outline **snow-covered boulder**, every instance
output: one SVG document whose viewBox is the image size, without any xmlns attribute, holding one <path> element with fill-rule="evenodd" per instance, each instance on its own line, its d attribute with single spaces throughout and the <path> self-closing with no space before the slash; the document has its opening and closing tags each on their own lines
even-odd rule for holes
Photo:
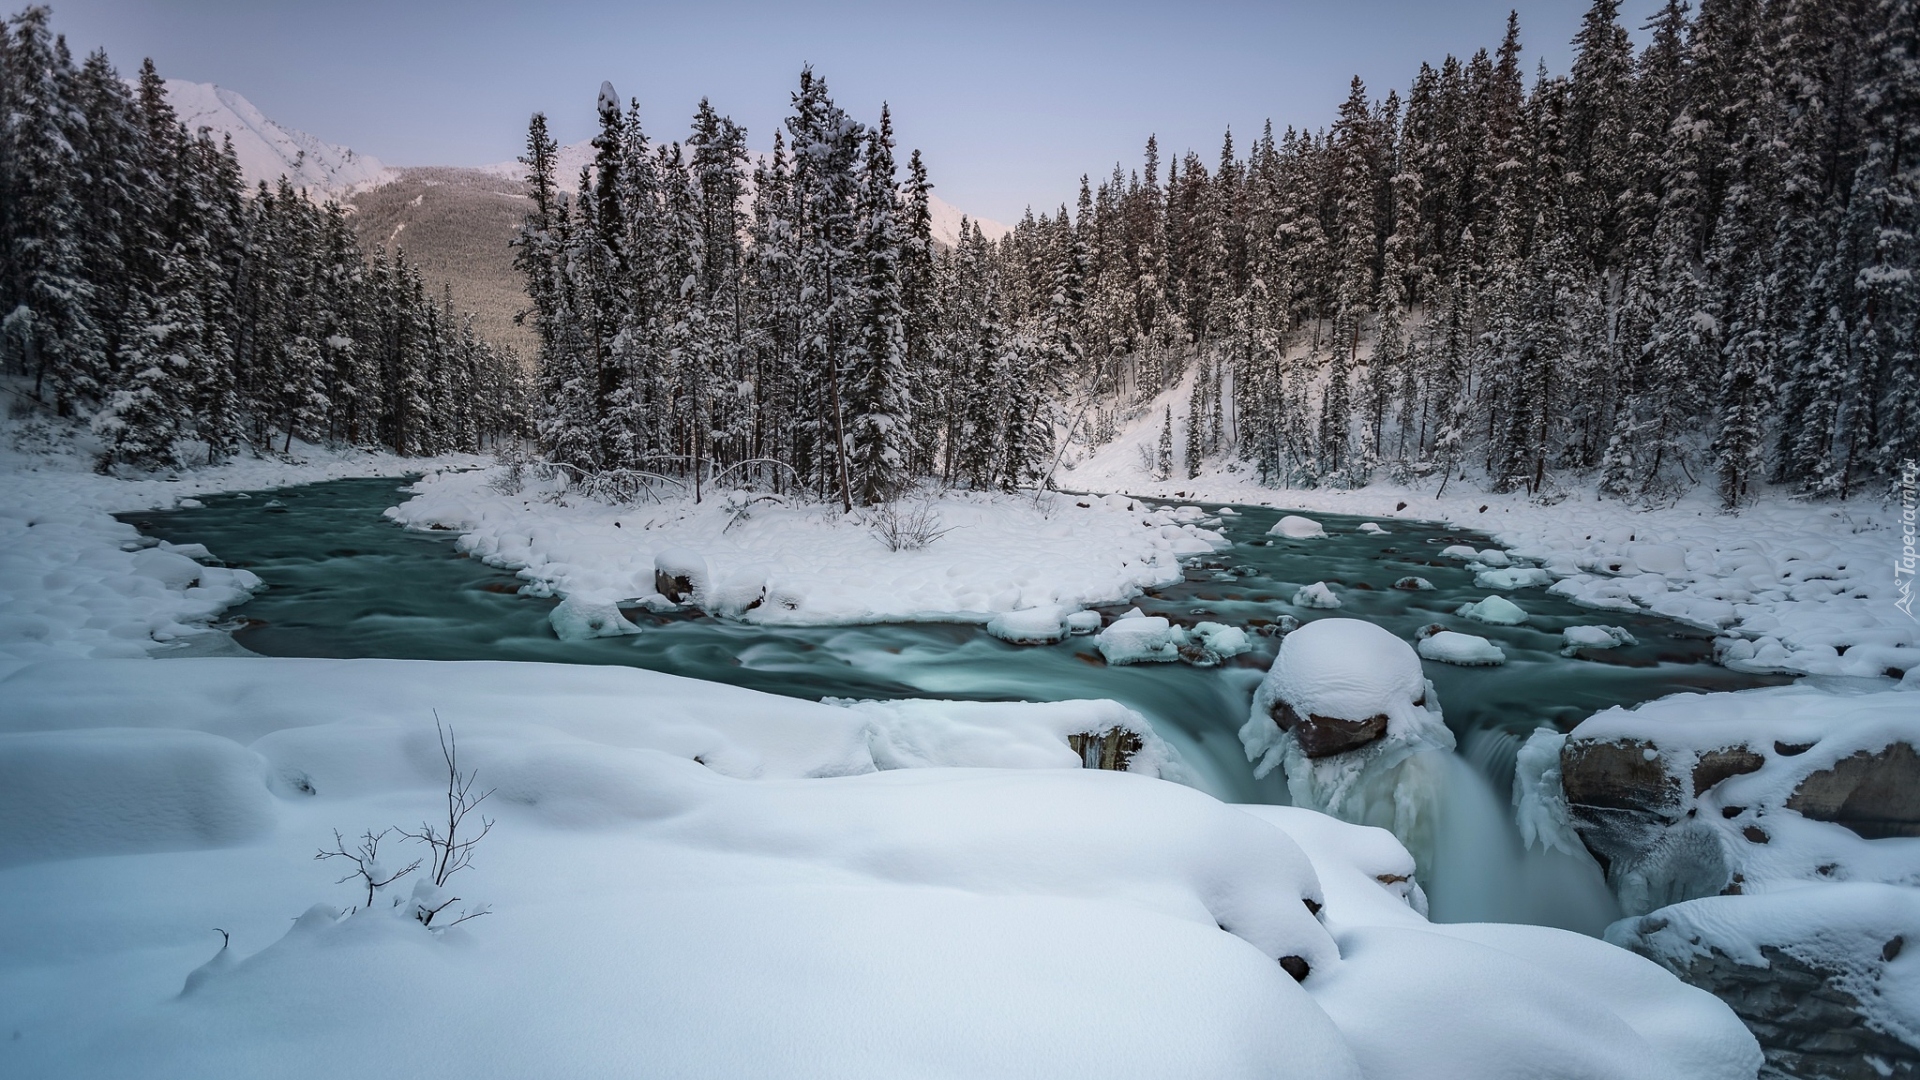
<svg viewBox="0 0 1920 1080">
<path fill-rule="evenodd" d="M 1565 628 L 1562 632 L 1564 654 L 1571 655 L 1580 649 L 1609 649 L 1637 643 L 1633 635 L 1623 628 L 1615 626 L 1585 625 Z"/>
<path fill-rule="evenodd" d="M 1293 539 L 1304 539 L 1325 538 L 1327 534 L 1322 524 L 1312 519 L 1294 515 L 1288 515 L 1280 518 L 1269 530 L 1269 535 Z"/>
<path fill-rule="evenodd" d="M 1459 616 L 1492 625 L 1518 625 L 1527 621 L 1528 615 L 1524 609 L 1500 596 L 1489 596 L 1480 601 L 1463 605 L 1455 612 Z"/>
<path fill-rule="evenodd" d="M 711 570 L 705 556 L 686 548 L 669 548 L 657 553 L 654 558 L 654 590 L 673 603 L 699 603 L 711 581 Z"/>
<path fill-rule="evenodd" d="M 1505 654 L 1497 645 L 1483 637 L 1443 630 L 1417 641 L 1416 649 L 1421 658 L 1462 666 L 1497 666 L 1505 663 Z"/>
<path fill-rule="evenodd" d="M 1310 759 L 1356 750 L 1392 733 L 1408 736 L 1427 733 L 1440 722 L 1438 706 L 1430 704 L 1431 692 L 1415 650 L 1383 628 L 1363 620 L 1332 618 L 1306 624 L 1284 638 L 1272 667 L 1256 692 L 1249 728 L 1271 727 L 1284 734 Z"/>
<path fill-rule="evenodd" d="M 1323 582 L 1316 582 L 1310 585 L 1302 587 L 1294 593 L 1292 600 L 1293 606 L 1314 609 L 1336 609 L 1342 606 L 1340 598 Z"/>
<path fill-rule="evenodd" d="M 1045 605 L 1036 607 L 1000 613 L 989 620 L 986 627 L 989 634 L 1016 645 L 1039 645 L 1055 643 L 1065 639 L 1069 633 L 1068 620 L 1072 612 L 1060 605 Z"/>
<path fill-rule="evenodd" d="M 1615 923 L 1606 932 L 1607 941 L 1654 960 L 1690 984 L 1710 991 L 1748 1019 L 1775 1076 L 1838 1078 L 1920 1075 L 1920 968 L 1911 951 L 1920 940 L 1920 889 L 1868 882 L 1835 882 L 1781 893 L 1703 897 Z"/>
<path fill-rule="evenodd" d="M 1173 639 L 1171 623 L 1165 617 L 1134 615 L 1117 619 L 1103 630 L 1096 639 L 1096 646 L 1108 664 L 1119 665 L 1149 662 L 1172 662 L 1179 659 L 1178 649 Z"/>
<path fill-rule="evenodd" d="M 1389 534 L 1387 530 L 1375 522 L 1365 522 L 1357 527 L 1356 531 L 1364 534 L 1377 536 Z"/>
<path fill-rule="evenodd" d="M 1204 620 L 1190 629 L 1175 628 L 1176 635 L 1183 640 L 1176 641 L 1181 659 L 1198 666 L 1214 666 L 1226 659 L 1248 652 L 1251 648 L 1250 640 L 1244 629 Z"/>
<path fill-rule="evenodd" d="M 637 634 L 642 633 L 641 628 L 624 617 L 615 603 L 603 601 L 595 601 L 580 597 L 568 597 L 549 612 L 549 622 L 558 638 L 569 641 Z"/>
<path fill-rule="evenodd" d="M 1433 591 L 1435 587 L 1432 583 L 1423 577 L 1410 575 L 1398 579 L 1392 583 L 1392 588 L 1403 591 Z"/>
</svg>

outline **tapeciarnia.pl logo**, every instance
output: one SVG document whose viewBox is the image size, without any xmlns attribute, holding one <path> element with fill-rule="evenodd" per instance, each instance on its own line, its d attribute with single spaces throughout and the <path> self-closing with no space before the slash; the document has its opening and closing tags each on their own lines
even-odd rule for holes
<svg viewBox="0 0 1920 1080">
<path fill-rule="evenodd" d="M 1910 618 L 1920 621 L 1913 612 L 1913 588 L 1916 572 L 1916 485 L 1920 478 L 1920 463 L 1910 460 L 1901 463 L 1901 485 L 1902 507 L 1900 518 L 1901 552 L 1894 562 L 1897 597 L 1894 605 Z"/>
</svg>

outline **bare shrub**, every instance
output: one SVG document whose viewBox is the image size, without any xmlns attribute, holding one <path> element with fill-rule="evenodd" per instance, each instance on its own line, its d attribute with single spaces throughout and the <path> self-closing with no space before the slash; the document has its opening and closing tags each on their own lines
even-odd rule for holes
<svg viewBox="0 0 1920 1080">
<path fill-rule="evenodd" d="M 891 551 L 907 551 L 924 549 L 951 531 L 950 527 L 945 527 L 938 513 L 929 502 L 918 502 L 905 509 L 897 501 L 884 503 L 874 511 L 871 517 L 871 532 Z"/>
<path fill-rule="evenodd" d="M 339 830 L 334 831 L 335 844 L 333 848 L 320 850 L 315 856 L 316 860 L 347 859 L 355 868 L 336 883 L 343 883 L 357 879 L 364 885 L 366 892 L 366 906 L 372 906 L 376 890 L 391 884 L 419 868 L 422 860 L 416 859 L 397 870 L 390 871 L 380 863 L 378 856 L 379 843 L 393 829 L 384 829 L 377 833 L 367 829 L 356 848 L 347 849 Z"/>
</svg>

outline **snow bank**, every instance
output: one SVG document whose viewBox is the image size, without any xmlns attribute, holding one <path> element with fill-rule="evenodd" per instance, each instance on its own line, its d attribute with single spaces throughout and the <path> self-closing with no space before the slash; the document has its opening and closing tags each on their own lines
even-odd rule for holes
<svg viewBox="0 0 1920 1080">
<path fill-rule="evenodd" d="M 636 1045 L 658 1075 L 1261 1077 L 1576 1075 L 1603 1080 L 1724 1075 L 1703 1063 L 1745 1063 L 1730 1013 L 1693 999 L 1662 973 L 1622 994 L 1627 954 L 1539 929 L 1429 926 L 1412 907 L 1411 858 L 1388 836 L 1287 809 L 1234 807 L 1160 779 L 1072 767 L 1048 741 L 1071 729 L 1136 721 L 1115 705 L 811 704 L 636 670 L 548 665 L 206 659 L 28 663 L 0 684 L 0 739 L 34 741 L 82 764 L 91 738 L 136 761 L 167 739 L 193 760 L 231 761 L 270 826 L 201 850 L 117 856 L 66 850 L 0 870 L 0 1028 L 15 1032 L 8 1064 L 25 1076 L 611 1075 L 632 1070 Z M 311 856 L 333 833 L 411 821 L 441 798 L 430 704 L 457 728 L 462 764 L 477 771 L 495 827 L 455 882 L 461 896 L 491 904 L 490 916 L 437 935 L 383 907 L 340 917 L 365 896 Z M 87 810 L 102 793 L 86 767 L 52 771 L 32 800 Z M 1064 767 L 871 769 L 870 746 L 931 765 L 1006 753 Z M 91 729 L 107 716 L 145 726 L 133 733 Z"/>
<path fill-rule="evenodd" d="M 887 551 L 861 514 L 843 515 L 830 506 L 757 504 L 747 513 L 738 500 L 610 506 L 567 493 L 558 480 L 508 496 L 491 487 L 494 470 L 434 475 L 415 487 L 415 496 L 388 514 L 408 528 L 457 530 L 461 549 L 494 566 L 517 570 L 534 592 L 604 603 L 661 595 L 725 617 L 776 625 L 827 625 L 901 621 L 985 622 L 999 614 L 1056 606 L 1071 610 L 1125 599 L 1139 591 L 1181 580 L 1180 558 L 1230 547 L 1197 508 L 1158 512 L 1125 497 L 1041 497 L 945 492 L 929 502 L 946 533 L 922 550 Z"/>
<path fill-rule="evenodd" d="M 0 866 L 35 860 L 217 847 L 249 841 L 270 830 L 275 816 L 266 781 L 266 762 L 230 740 L 193 731 L 95 728 L 0 734 Z M 122 700 L 122 708 L 135 708 L 137 697 Z"/>
</svg>

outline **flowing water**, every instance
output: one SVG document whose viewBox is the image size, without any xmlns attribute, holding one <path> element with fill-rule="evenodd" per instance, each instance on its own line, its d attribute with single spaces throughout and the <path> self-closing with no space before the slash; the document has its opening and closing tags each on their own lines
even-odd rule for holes
<svg viewBox="0 0 1920 1080">
<path fill-rule="evenodd" d="M 698 615 L 626 612 L 645 632 L 629 637 L 561 642 L 546 621 L 554 600 L 520 595 L 521 578 L 461 555 L 450 533 L 403 531 L 381 513 L 407 497 L 392 479 L 350 479 L 265 492 L 207 496 L 203 508 L 122 515 L 144 533 L 178 543 L 202 543 L 227 565 L 251 569 L 267 583 L 227 626 L 239 647 L 262 655 L 624 664 L 804 698 L 1116 699 L 1146 715 L 1201 776 L 1201 787 L 1232 802 L 1286 802 L 1280 773 L 1256 781 L 1236 735 L 1280 639 L 1255 632 L 1254 651 L 1209 670 L 1178 663 L 1111 667 L 1085 636 L 1051 646 L 1015 647 L 969 625 L 907 624 L 809 628 L 765 628 Z M 1514 748 L 1542 724 L 1566 729 L 1594 711 L 1678 692 L 1735 690 L 1782 681 L 1732 672 L 1711 663 L 1711 634 L 1647 615 L 1583 610 L 1536 588 L 1506 594 L 1532 615 L 1522 627 L 1484 626 L 1451 615 L 1458 605 L 1487 596 L 1462 564 L 1438 554 L 1447 545 L 1493 546 L 1486 536 L 1395 520 L 1385 536 L 1355 532 L 1362 519 L 1322 514 L 1328 538 L 1298 541 L 1266 536 L 1279 511 L 1241 506 L 1219 526 L 1234 547 L 1189 561 L 1183 581 L 1102 610 L 1111 617 L 1133 605 L 1183 624 L 1209 620 L 1260 630 L 1285 613 L 1304 620 L 1335 614 L 1372 621 L 1407 639 L 1429 622 L 1488 637 L 1506 652 L 1507 664 L 1486 669 L 1424 664 L 1463 751 L 1443 772 L 1439 848 L 1428 883 L 1436 919 L 1536 921 L 1594 932 L 1616 913 L 1594 866 L 1569 856 L 1522 853 L 1506 802 Z M 1639 644 L 1570 658 L 1559 655 L 1563 627 L 1595 623 L 1623 626 Z M 1334 586 L 1344 605 L 1336 612 L 1296 609 L 1289 604 L 1296 588 L 1319 580 Z M 1434 590 L 1408 593 L 1390 586 L 1408 574 L 1427 578 Z"/>
</svg>

